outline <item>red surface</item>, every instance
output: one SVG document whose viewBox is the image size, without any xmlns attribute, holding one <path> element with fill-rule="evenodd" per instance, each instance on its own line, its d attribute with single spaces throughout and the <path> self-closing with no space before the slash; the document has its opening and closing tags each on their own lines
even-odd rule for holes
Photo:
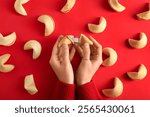
<svg viewBox="0 0 150 117">
<path fill-rule="evenodd" d="M 101 43 L 103 47 L 110 47 L 114 48 L 117 52 L 119 57 L 117 62 L 114 66 L 110 67 L 100 67 L 100 68 L 93 79 L 100 92 L 104 88 L 108 88 L 113 86 L 113 77 L 117 76 L 121 79 L 124 84 L 124 89 L 123 94 L 119 97 L 114 99 L 150 99 L 150 76 L 149 72 L 146 78 L 141 81 L 133 81 L 128 78 L 125 74 L 127 71 L 131 71 L 137 68 L 139 64 L 143 63 L 147 66 L 148 72 L 150 69 L 150 46 L 149 41 L 146 48 L 138 50 L 139 49 L 131 49 L 126 42 L 127 38 L 131 37 L 135 37 L 139 32 L 144 31 L 150 39 L 150 34 L 149 29 L 150 25 L 150 21 L 140 21 L 135 18 L 135 14 L 147 10 L 146 4 L 150 0 L 119 0 L 127 9 L 121 13 L 117 13 L 111 10 L 106 0 L 78 0 L 71 12 L 67 14 L 63 14 L 59 11 L 65 3 L 67 0 L 31 0 L 26 4 L 24 6 L 28 14 L 27 18 L 16 13 L 13 7 L 15 0 L 0 0 L 0 33 L 6 35 L 12 32 L 17 32 L 17 41 L 14 45 L 10 47 L 6 47 L 0 46 L 0 54 L 10 53 L 12 58 L 7 62 L 13 64 L 17 67 L 12 72 L 8 73 L 0 73 L 0 99 L 51 99 L 54 90 L 56 79 L 54 74 L 50 67 L 49 62 L 50 57 L 52 48 L 57 38 L 60 34 L 72 34 L 77 36 L 81 33 L 91 35 L 95 38 Z M 31 53 L 23 50 L 23 46 L 25 42 L 32 39 L 37 39 L 42 45 L 43 49 L 42 53 L 39 59 L 33 61 Z M 47 14 L 52 16 L 55 20 L 56 28 L 53 34 L 48 37 L 44 37 L 44 25 L 37 21 L 38 16 L 43 14 Z M 30 74 L 34 74 L 36 84 L 39 91 L 36 95 L 32 96 L 27 93 L 23 88 L 24 76 Z M 87 26 L 88 23 L 97 23 L 100 16 L 104 16 L 107 20 L 108 25 L 106 29 L 103 33 L 97 34 L 93 34 L 88 31 Z M 74 68 L 77 68 L 76 62 L 77 64 L 80 57 L 76 56 L 73 62 Z M 111 99 L 109 98 L 104 98 L 105 99 Z"/>
</svg>

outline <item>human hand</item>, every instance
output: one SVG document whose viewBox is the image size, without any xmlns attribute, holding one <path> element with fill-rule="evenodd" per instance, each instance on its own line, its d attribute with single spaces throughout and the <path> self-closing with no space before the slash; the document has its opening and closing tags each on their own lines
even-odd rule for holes
<svg viewBox="0 0 150 117">
<path fill-rule="evenodd" d="M 52 52 L 51 58 L 49 62 L 56 75 L 61 82 L 69 84 L 73 84 L 74 82 L 74 75 L 72 66 L 70 61 L 71 61 L 75 53 L 75 49 L 76 48 L 72 47 L 70 53 L 69 50 L 69 46 L 66 44 L 64 44 L 60 47 L 58 47 L 59 40 L 60 41 L 63 37 L 64 36 L 60 36 L 54 46 Z"/>
<path fill-rule="evenodd" d="M 99 67 L 102 63 L 102 46 L 92 37 L 90 37 L 90 39 L 93 43 L 93 46 L 91 46 L 87 43 L 83 44 L 85 45 L 80 46 L 76 46 L 76 48 L 82 58 L 81 62 L 79 66 L 75 75 L 75 77 L 77 85 L 82 85 L 87 83 L 91 81 L 93 76 L 94 76 L 95 72 L 97 71 Z"/>
</svg>

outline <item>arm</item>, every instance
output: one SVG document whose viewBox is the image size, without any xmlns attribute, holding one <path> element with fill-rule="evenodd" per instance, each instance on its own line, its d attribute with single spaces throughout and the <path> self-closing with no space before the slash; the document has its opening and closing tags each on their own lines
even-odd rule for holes
<svg viewBox="0 0 150 117">
<path fill-rule="evenodd" d="M 81 85 L 77 87 L 77 95 L 78 95 L 77 99 L 84 100 L 97 100 L 102 99 L 101 94 L 100 96 L 99 92 L 96 87 L 93 81 L 89 82 L 85 84 Z"/>
<path fill-rule="evenodd" d="M 93 42 L 93 46 L 91 46 L 87 43 L 81 46 L 76 46 L 76 50 L 77 49 L 79 53 L 82 58 L 81 62 L 77 70 L 75 78 L 78 86 L 77 91 L 77 95 L 78 99 L 101 99 L 101 97 L 97 89 L 92 80 L 93 77 L 96 72 L 99 68 L 102 63 L 102 47 L 94 38 L 90 37 L 91 41 Z"/>
<path fill-rule="evenodd" d="M 59 40 L 64 36 L 60 36 L 56 43 L 55 44 L 53 48 L 52 55 L 50 60 L 50 64 L 58 79 L 58 81 L 56 85 L 54 94 L 55 99 L 74 99 L 75 95 L 74 77 L 73 69 L 71 63 L 70 64 L 70 59 L 72 59 L 75 53 L 75 49 L 73 47 L 70 53 L 69 52 L 69 46 L 65 44 L 64 44 L 60 47 L 58 47 Z"/>
<path fill-rule="evenodd" d="M 67 84 L 62 82 L 58 80 L 55 86 L 54 93 L 53 94 L 53 98 L 56 100 L 74 100 L 75 98 L 75 85 L 73 84 Z"/>
</svg>

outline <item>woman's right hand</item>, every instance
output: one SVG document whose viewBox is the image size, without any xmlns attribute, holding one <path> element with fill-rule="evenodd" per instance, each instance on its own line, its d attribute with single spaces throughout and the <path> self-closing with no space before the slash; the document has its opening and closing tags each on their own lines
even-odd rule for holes
<svg viewBox="0 0 150 117">
<path fill-rule="evenodd" d="M 90 47 L 91 46 L 87 43 L 83 44 L 85 45 L 80 46 L 76 46 L 76 48 L 80 55 L 82 59 L 80 64 L 76 72 L 75 77 L 77 85 L 82 85 L 87 83 L 91 81 L 92 79 L 92 78 L 102 63 L 102 46 L 92 37 L 90 37 L 90 39 L 93 43 L 94 44 Z"/>
</svg>

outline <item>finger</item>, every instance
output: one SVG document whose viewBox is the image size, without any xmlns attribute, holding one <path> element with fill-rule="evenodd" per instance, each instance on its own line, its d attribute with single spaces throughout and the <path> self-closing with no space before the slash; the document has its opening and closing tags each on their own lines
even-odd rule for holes
<svg viewBox="0 0 150 117">
<path fill-rule="evenodd" d="M 101 44 L 99 44 L 91 35 L 90 38 L 96 48 L 98 58 L 99 57 L 103 56 L 102 55 L 102 48 Z"/>
<path fill-rule="evenodd" d="M 62 47 L 59 48 L 58 56 L 60 59 L 62 55 L 62 51 L 64 51 L 60 48 Z"/>
<path fill-rule="evenodd" d="M 83 59 L 88 60 L 90 59 L 90 45 L 87 43 L 86 43 L 82 46 L 83 50 Z"/>
<path fill-rule="evenodd" d="M 58 50 L 59 52 L 58 48 L 58 44 L 61 39 L 62 39 L 63 35 L 59 36 L 54 46 L 53 45 L 52 56 L 54 56 L 58 55 Z"/>
<path fill-rule="evenodd" d="M 83 50 L 80 46 L 76 45 L 75 46 L 75 47 L 81 58 L 82 56 L 83 58 Z"/>
<path fill-rule="evenodd" d="M 76 50 L 74 46 L 71 48 L 71 50 L 69 56 L 71 62 L 75 54 Z"/>
<path fill-rule="evenodd" d="M 91 54 L 92 55 L 98 54 L 97 53 L 96 48 L 94 46 L 90 46 Z"/>
<path fill-rule="evenodd" d="M 99 56 L 102 60 L 102 46 L 101 46 L 97 49 L 97 54 L 99 55 L 98 58 Z"/>
<path fill-rule="evenodd" d="M 59 37 L 55 43 L 52 50 L 52 56 L 51 54 L 50 62 L 54 63 L 56 64 L 54 65 L 59 64 L 59 55 L 58 57 L 59 50 L 57 46 L 60 40 L 63 36 L 62 35 L 60 36 Z"/>
<path fill-rule="evenodd" d="M 89 39 L 93 42 L 94 46 L 98 48 L 101 47 L 101 43 L 100 45 L 91 35 Z"/>
<path fill-rule="evenodd" d="M 63 44 L 60 48 L 60 59 L 62 59 L 61 63 L 62 62 L 66 63 L 69 62 L 70 62 L 69 57 L 69 48 L 67 44 Z"/>
</svg>

